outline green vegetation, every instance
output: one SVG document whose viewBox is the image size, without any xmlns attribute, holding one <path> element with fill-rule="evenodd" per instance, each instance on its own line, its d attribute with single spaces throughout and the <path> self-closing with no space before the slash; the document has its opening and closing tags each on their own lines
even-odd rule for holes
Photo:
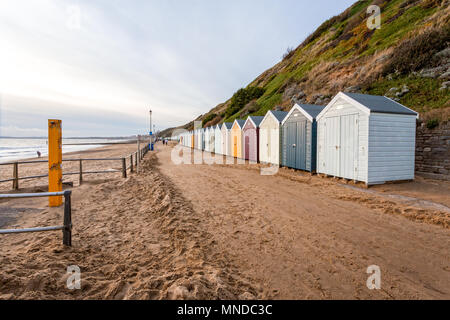
<svg viewBox="0 0 450 320">
<path fill-rule="evenodd" d="M 436 11 L 437 8 L 424 9 L 418 5 L 407 10 L 390 23 L 382 23 L 382 28 L 376 31 L 371 38 L 368 44 L 369 48 L 365 54 L 366 55 L 373 54 L 376 50 L 380 50 L 395 46 L 398 40 L 417 28 L 417 23 L 422 21 Z"/>
<path fill-rule="evenodd" d="M 441 63 L 434 58 L 435 54 L 447 47 L 450 39 L 449 14 L 443 15 L 443 0 L 365 0 L 358 1 L 342 13 L 326 21 L 294 50 L 288 49 L 280 63 L 254 81 L 250 86 L 235 93 L 227 105 L 227 109 L 219 111 L 221 118 L 228 122 L 251 115 L 263 115 L 278 105 L 288 105 L 290 96 L 285 94 L 287 89 L 296 86 L 306 93 L 307 102 L 313 103 L 312 96 L 319 93 L 331 97 L 347 86 L 360 85 L 365 93 L 380 95 L 385 95 L 393 87 L 402 88 L 405 84 L 410 91 L 399 97 L 401 103 L 421 113 L 433 112 L 426 117 L 442 119 L 441 110 L 450 107 L 448 90 L 440 90 L 443 80 L 432 78 L 422 78 L 413 72 L 437 66 Z M 382 22 L 381 29 L 371 30 L 367 27 L 367 7 L 372 4 L 380 6 L 382 13 Z"/>
<path fill-rule="evenodd" d="M 260 107 L 260 109 L 256 112 L 253 114 L 259 116 L 263 116 L 270 110 L 278 104 L 282 103 L 282 95 L 280 94 L 274 94 L 271 96 L 261 97 L 257 102 Z"/>
<path fill-rule="evenodd" d="M 206 117 L 204 118 L 202 122 L 202 126 L 204 127 L 206 123 L 210 122 L 212 120 L 217 117 L 217 114 L 213 113 L 211 114 L 210 114 Z"/>
<path fill-rule="evenodd" d="M 250 87 L 240 89 L 235 93 L 231 99 L 231 104 L 227 109 L 225 113 L 226 122 L 234 115 L 235 115 L 251 101 L 260 97 L 264 94 L 265 90 L 264 88 L 249 86 Z"/>
<path fill-rule="evenodd" d="M 431 78 L 424 78 L 413 76 L 408 76 L 402 75 L 390 80 L 383 78 L 373 83 L 364 90 L 365 93 L 376 95 L 385 95 L 389 90 L 391 88 L 395 87 L 400 88 L 404 85 L 408 86 L 409 92 L 400 98 L 399 102 L 404 105 L 413 107 L 414 110 L 420 113 L 442 108 L 446 106 L 449 107 L 449 96 L 448 91 L 439 90 L 441 83 L 439 80 Z"/>
<path fill-rule="evenodd" d="M 431 119 L 427 121 L 426 125 L 428 129 L 433 129 L 439 126 L 439 120 L 437 119 Z"/>
<path fill-rule="evenodd" d="M 384 74 L 398 72 L 402 74 L 406 74 L 414 71 L 418 71 L 426 65 L 432 62 L 434 54 L 442 50 L 447 47 L 450 36 L 450 27 L 448 24 L 445 28 L 439 29 L 431 29 L 411 39 L 406 40 L 400 44 L 394 54 L 394 55 L 389 64 L 386 65 L 384 69 Z"/>
</svg>

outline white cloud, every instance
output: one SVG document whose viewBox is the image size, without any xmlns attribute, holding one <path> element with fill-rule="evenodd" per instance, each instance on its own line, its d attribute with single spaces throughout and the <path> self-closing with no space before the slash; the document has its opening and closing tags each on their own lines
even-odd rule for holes
<svg viewBox="0 0 450 320">
<path fill-rule="evenodd" d="M 224 2 L 200 0 L 186 1 L 121 1 L 18 0 L 0 2 L 0 38 L 2 42 L 0 53 L 0 95 L 19 97 L 26 103 L 4 101 L 3 108 L 10 114 L 12 106 L 16 115 L 30 113 L 33 109 L 33 99 L 37 105 L 48 105 L 41 112 L 59 112 L 63 115 L 71 115 L 71 108 L 115 114 L 125 114 L 131 119 L 141 119 L 144 128 L 149 106 L 154 111 L 155 121 L 161 127 L 184 124 L 230 97 L 233 92 L 249 82 L 266 68 L 277 62 L 286 47 L 296 45 L 326 18 L 344 9 L 351 1 L 337 3 L 321 0 L 314 3 L 295 0 L 275 1 L 228 1 Z M 12 132 L 23 126 L 19 123 L 12 123 L 9 116 L 4 130 Z M 101 118 L 99 124 L 109 127 Z M 34 113 L 44 118 L 51 115 Z M 308 9 L 312 14 L 301 14 Z M 128 125 L 123 125 L 123 130 L 129 130 Z M 114 129 L 109 129 L 108 134 L 114 134 Z"/>
</svg>

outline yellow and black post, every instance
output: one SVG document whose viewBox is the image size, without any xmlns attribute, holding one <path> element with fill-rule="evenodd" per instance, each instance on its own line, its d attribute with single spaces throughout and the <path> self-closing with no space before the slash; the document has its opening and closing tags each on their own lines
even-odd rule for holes
<svg viewBox="0 0 450 320">
<path fill-rule="evenodd" d="M 48 120 L 48 150 L 49 184 L 49 192 L 62 192 L 62 133 L 61 120 L 52 120 Z M 62 196 L 53 196 L 49 198 L 49 207 L 58 207 L 62 205 Z"/>
</svg>

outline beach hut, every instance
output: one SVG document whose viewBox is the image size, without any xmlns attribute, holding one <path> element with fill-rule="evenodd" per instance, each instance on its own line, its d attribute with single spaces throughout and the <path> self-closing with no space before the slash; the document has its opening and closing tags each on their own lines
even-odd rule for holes
<svg viewBox="0 0 450 320">
<path fill-rule="evenodd" d="M 206 133 L 206 128 L 202 128 L 204 129 L 201 129 L 202 143 L 202 145 L 201 150 L 204 151 L 205 151 L 206 145 L 206 139 L 205 141 Z"/>
<path fill-rule="evenodd" d="M 280 165 L 281 147 L 281 124 L 284 119 L 288 113 L 283 111 L 275 111 L 269 110 L 260 124 L 259 156 L 260 162 L 264 163 L 268 163 L 276 165 Z"/>
<path fill-rule="evenodd" d="M 202 150 L 203 146 L 203 129 L 197 129 L 197 148 L 198 150 Z"/>
<path fill-rule="evenodd" d="M 230 122 L 226 122 L 222 124 L 221 132 L 222 130 L 222 154 L 223 154 L 227 156 L 231 156 L 231 129 L 234 123 Z"/>
<path fill-rule="evenodd" d="M 364 182 L 368 185 L 381 184 L 389 181 L 406 180 L 414 180 L 415 160 L 415 142 L 417 113 L 410 109 L 386 97 L 361 94 L 340 92 L 317 117 L 318 133 L 317 171 L 324 174 Z"/>
<path fill-rule="evenodd" d="M 209 152 L 214 153 L 215 151 L 215 127 L 209 127 Z"/>
<path fill-rule="evenodd" d="M 214 152 L 217 154 L 222 154 L 222 135 L 221 126 L 223 126 L 219 124 L 217 125 L 216 125 L 214 130 L 215 136 L 215 143 Z"/>
<path fill-rule="evenodd" d="M 243 158 L 243 146 L 242 142 L 243 132 L 243 127 L 245 123 L 245 120 L 237 119 L 236 119 L 233 124 L 231 131 L 231 148 L 232 156 L 236 158 Z"/>
<path fill-rule="evenodd" d="M 192 140 L 193 146 L 194 147 L 192 148 L 197 149 L 198 141 L 197 132 L 198 131 L 194 129 L 192 132 L 193 136 L 193 142 Z"/>
<path fill-rule="evenodd" d="M 208 152 L 210 151 L 210 128 L 208 127 L 204 129 L 205 134 L 204 138 L 205 144 L 204 150 Z"/>
<path fill-rule="evenodd" d="M 325 107 L 325 106 L 312 105 L 308 104 L 296 104 L 290 111 L 282 123 L 282 165 L 288 167 L 311 172 L 316 172 L 317 128 L 316 118 Z"/>
<path fill-rule="evenodd" d="M 191 132 L 187 132 L 185 135 L 185 146 L 191 148 L 192 148 L 192 142 L 193 142 L 192 138 L 192 134 Z"/>
<path fill-rule="evenodd" d="M 244 159 L 255 162 L 259 162 L 259 126 L 264 118 L 263 116 L 249 116 L 246 121 L 243 128 L 244 157 Z"/>
</svg>

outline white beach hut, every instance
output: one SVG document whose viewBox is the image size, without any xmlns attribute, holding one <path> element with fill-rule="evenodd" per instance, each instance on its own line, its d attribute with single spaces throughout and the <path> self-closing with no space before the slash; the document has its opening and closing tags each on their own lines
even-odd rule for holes
<svg viewBox="0 0 450 320">
<path fill-rule="evenodd" d="M 211 126 L 210 128 L 209 126 L 209 152 L 214 153 L 215 151 L 215 126 Z"/>
<path fill-rule="evenodd" d="M 416 121 L 418 113 L 386 97 L 352 93 L 344 93 L 340 92 L 317 117 L 318 130 L 317 172 L 325 174 L 364 182 L 368 185 L 381 184 L 390 181 L 414 179 L 415 163 L 415 147 Z"/>
<path fill-rule="evenodd" d="M 219 124 L 217 125 L 216 125 L 214 129 L 215 137 L 215 148 L 214 152 L 217 154 L 222 154 L 222 136 L 221 125 Z"/>
<path fill-rule="evenodd" d="M 204 128 L 201 130 L 202 134 L 202 148 L 201 148 L 204 152 L 206 149 L 206 128 Z"/>
<path fill-rule="evenodd" d="M 198 150 L 202 150 L 203 148 L 203 129 L 197 129 L 197 148 Z"/>
<path fill-rule="evenodd" d="M 179 135 L 179 140 L 180 138 L 179 143 L 183 146 L 185 146 L 186 140 L 185 142 L 186 137 L 184 133 L 183 133 Z"/>
<path fill-rule="evenodd" d="M 191 132 L 189 132 L 185 134 L 186 138 L 186 141 L 185 146 L 191 148 L 192 148 L 193 144 L 192 138 L 193 140 L 193 132 L 189 131 Z"/>
<path fill-rule="evenodd" d="M 226 122 L 222 124 L 221 132 L 222 130 L 222 154 L 229 156 L 231 155 L 231 129 L 233 125 L 233 123 L 231 122 Z"/>
<path fill-rule="evenodd" d="M 287 116 L 288 112 L 280 111 L 268 111 L 264 118 L 259 125 L 260 129 L 259 133 L 260 137 L 259 142 L 259 159 L 261 163 L 268 163 L 276 165 L 280 165 L 281 161 L 280 157 L 281 155 L 281 124 L 285 117 Z"/>
<path fill-rule="evenodd" d="M 204 150 L 208 152 L 210 152 L 210 136 L 211 138 L 210 132 L 210 128 L 208 127 L 204 129 L 205 135 L 204 139 L 205 141 L 205 145 Z"/>
</svg>

